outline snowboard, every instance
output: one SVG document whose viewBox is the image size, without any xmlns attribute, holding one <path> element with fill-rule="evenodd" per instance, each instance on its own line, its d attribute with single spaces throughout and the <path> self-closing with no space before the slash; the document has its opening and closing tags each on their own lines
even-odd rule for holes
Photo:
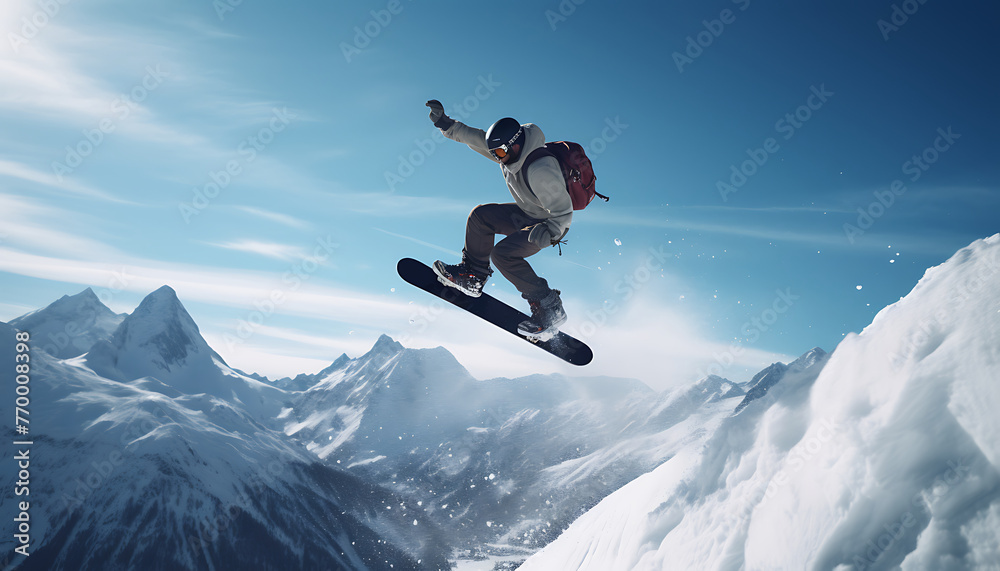
<svg viewBox="0 0 1000 571">
<path fill-rule="evenodd" d="M 518 333 L 517 329 L 519 323 L 529 318 L 529 316 L 485 293 L 477 298 L 471 297 L 458 290 L 441 283 L 433 269 L 420 261 L 409 258 L 403 258 L 397 264 L 397 272 L 407 282 L 443 300 L 469 312 L 573 365 L 583 366 L 591 362 L 593 355 L 592 350 L 584 343 L 562 332 L 558 332 L 550 340 L 532 340 Z"/>
</svg>

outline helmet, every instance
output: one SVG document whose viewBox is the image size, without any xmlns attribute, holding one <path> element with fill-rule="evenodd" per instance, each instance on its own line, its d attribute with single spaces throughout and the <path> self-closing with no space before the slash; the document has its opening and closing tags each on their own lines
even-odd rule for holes
<svg viewBox="0 0 1000 571">
<path fill-rule="evenodd" d="M 518 121 L 509 117 L 499 120 L 490 127 L 486 134 L 486 144 L 491 153 L 498 161 L 511 154 L 511 161 L 517 161 L 517 156 L 524 147 L 525 139 L 524 129 Z M 514 145 L 520 145 L 517 151 L 513 149 Z"/>
</svg>

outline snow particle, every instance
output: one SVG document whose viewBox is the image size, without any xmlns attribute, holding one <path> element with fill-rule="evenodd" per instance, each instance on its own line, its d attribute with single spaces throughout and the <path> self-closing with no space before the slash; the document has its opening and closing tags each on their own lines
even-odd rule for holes
<svg viewBox="0 0 1000 571">
<path fill-rule="evenodd" d="M 621 246 L 622 244 L 621 240 L 617 238 L 614 241 L 614 242 L 617 246 Z"/>
<path fill-rule="evenodd" d="M 857 284 L 856 289 L 860 291 L 860 289 L 861 291 L 863 287 L 862 285 L 858 285 Z"/>
</svg>

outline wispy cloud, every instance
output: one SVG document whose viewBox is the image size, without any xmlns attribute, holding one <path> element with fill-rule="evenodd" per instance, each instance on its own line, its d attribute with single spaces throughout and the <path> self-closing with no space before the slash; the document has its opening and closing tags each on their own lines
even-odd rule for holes
<svg viewBox="0 0 1000 571">
<path fill-rule="evenodd" d="M 440 246 L 412 237 L 388 231 L 374 226 L 373 229 L 391 236 L 410 241 L 417 244 L 460 258 L 462 254 L 453 250 Z"/>
<path fill-rule="evenodd" d="M 698 211 L 764 213 L 778 213 L 787 214 L 804 213 L 809 214 L 818 213 L 822 214 L 831 213 L 849 213 L 851 211 L 841 206 L 818 206 L 814 205 L 806 206 L 783 206 L 747 207 L 724 205 L 687 205 L 685 206 L 672 206 L 670 210 L 675 211 L 691 210 Z"/>
<path fill-rule="evenodd" d="M 99 258 L 108 259 L 124 255 L 122 251 L 71 229 L 81 224 L 80 215 L 69 210 L 49 205 L 44 205 L 32 199 L 10 195 L 0 194 L 0 226 L 5 234 L 4 245 L 17 246 L 23 251 L 82 257 L 88 259 Z"/>
<path fill-rule="evenodd" d="M 657 216 L 636 212 L 621 211 L 612 213 L 599 211 L 592 217 L 588 217 L 588 222 L 624 226 L 666 228 L 682 230 L 690 230 L 747 237 L 768 240 L 801 242 L 822 245 L 847 244 L 842 232 L 808 232 L 785 230 L 772 227 L 682 219 L 664 214 Z"/>
<path fill-rule="evenodd" d="M 118 255 L 110 258 L 112 263 L 99 258 L 79 259 L 31 254 L 0 246 L 0 271 L 32 277 L 98 287 L 114 281 L 117 289 L 144 295 L 166 284 L 174 288 L 183 299 L 245 310 L 249 313 L 255 310 L 255 302 L 262 302 L 279 295 L 282 299 L 281 312 L 290 315 L 362 324 L 385 330 L 390 323 L 398 323 L 400 316 L 408 312 L 407 304 L 370 293 L 335 287 L 321 282 L 321 271 L 310 274 L 295 274 L 291 264 L 288 271 L 269 272 L 174 263 Z"/>
<path fill-rule="evenodd" d="M 74 180 L 65 179 L 60 183 L 52 173 L 47 173 L 33 169 L 21 163 L 0 159 L 0 176 L 4 176 L 14 178 L 44 186 L 48 188 L 66 192 L 76 195 L 125 204 L 135 204 L 129 201 L 123 200 L 105 192 Z"/>
<path fill-rule="evenodd" d="M 951 246 L 942 244 L 939 238 L 932 239 L 923 234 L 879 233 L 879 239 L 856 240 L 853 244 L 847 237 L 842 225 L 855 222 L 850 214 L 839 214 L 839 218 L 831 218 L 824 224 L 808 224 L 802 220 L 778 226 L 763 220 L 756 224 L 751 221 L 705 221 L 696 219 L 649 215 L 638 212 L 599 212 L 588 218 L 588 222 L 628 227 L 652 227 L 755 239 L 767 242 L 787 242 L 818 248 L 836 248 L 846 250 L 871 252 L 884 250 L 886 240 L 894 244 L 905 245 L 929 254 L 947 255 L 955 251 Z M 793 226 L 805 227 L 814 229 L 793 229 Z"/>
<path fill-rule="evenodd" d="M 290 261 L 305 258 L 307 255 L 305 250 L 300 247 L 272 242 L 266 242 L 246 239 L 244 240 L 220 243 L 208 243 L 208 245 L 224 249 L 254 254 L 270 258 L 286 261 Z"/>
<path fill-rule="evenodd" d="M 238 206 L 237 209 L 250 215 L 283 225 L 298 229 L 303 229 L 311 226 L 310 223 L 296 217 L 280 213 L 247 206 Z"/>
<path fill-rule="evenodd" d="M 307 200 L 314 208 L 335 207 L 338 211 L 351 212 L 382 218 L 408 218 L 441 214 L 466 216 L 473 205 L 467 200 L 460 200 L 439 196 L 416 196 L 387 192 L 366 192 L 337 181 L 333 181 L 304 173 L 300 167 L 283 162 L 265 153 L 261 153 L 252 164 L 252 184 L 259 187 L 281 189 L 287 196 Z"/>
<path fill-rule="evenodd" d="M 212 150 L 210 140 L 194 130 L 187 130 L 157 111 L 160 91 L 166 91 L 180 84 L 191 92 L 192 76 L 181 73 L 193 63 L 184 61 L 185 55 L 171 46 L 183 44 L 171 38 L 168 32 L 154 32 L 113 22 L 97 27 L 82 25 L 77 19 L 69 26 L 64 18 L 47 16 L 45 27 L 15 52 L 0 53 L 0 110 L 66 131 L 70 146 L 82 139 L 81 129 L 103 129 L 103 137 L 133 139 L 195 152 Z M 24 2 L 36 14 L 46 14 L 36 4 Z M 61 145 L 54 153 L 62 155 Z M 62 156 L 53 156 L 47 160 L 57 160 Z"/>
</svg>

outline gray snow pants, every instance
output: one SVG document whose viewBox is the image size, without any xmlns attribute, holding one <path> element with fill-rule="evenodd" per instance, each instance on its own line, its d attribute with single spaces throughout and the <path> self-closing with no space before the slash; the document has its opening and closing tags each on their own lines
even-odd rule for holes
<svg viewBox="0 0 1000 571">
<path fill-rule="evenodd" d="M 550 290 L 546 280 L 538 276 L 525 259 L 539 252 L 540 248 L 527 240 L 531 227 L 542 221 L 528 216 L 514 202 L 503 204 L 483 204 L 474 208 L 468 217 L 465 244 L 463 252 L 466 260 L 474 269 L 482 270 L 488 268 L 491 260 L 504 277 L 513 284 L 526 300 L 541 300 Z M 507 236 L 494 245 L 496 233 Z"/>
</svg>

